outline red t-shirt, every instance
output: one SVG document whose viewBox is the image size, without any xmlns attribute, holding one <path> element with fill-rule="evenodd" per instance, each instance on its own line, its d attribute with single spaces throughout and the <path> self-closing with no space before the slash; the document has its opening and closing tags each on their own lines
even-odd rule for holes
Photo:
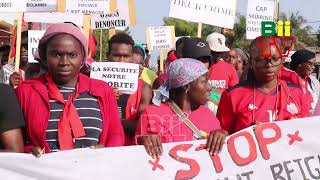
<svg viewBox="0 0 320 180">
<path fill-rule="evenodd" d="M 194 139 L 192 131 L 182 122 L 180 121 L 178 117 L 171 109 L 167 103 L 163 103 L 159 106 L 153 105 L 149 105 L 143 112 L 140 117 L 139 123 L 136 130 L 136 135 L 151 134 L 159 134 L 161 138 L 161 142 L 164 143 L 184 141 L 190 141 Z M 208 108 L 204 106 L 200 106 L 198 109 L 190 113 L 188 117 L 195 125 L 198 129 L 203 131 L 209 133 L 213 130 L 220 129 L 220 124 L 218 120 Z"/>
<path fill-rule="evenodd" d="M 212 65 L 209 70 L 209 82 L 211 86 L 215 89 L 216 89 L 221 93 L 226 89 L 239 83 L 239 78 L 236 71 L 235 67 L 233 65 L 222 60 L 221 60 L 214 64 Z"/>
<path fill-rule="evenodd" d="M 254 121 L 263 122 L 269 122 L 277 120 L 288 120 L 294 118 L 300 118 L 309 116 L 310 104 L 300 87 L 284 81 L 280 81 L 277 91 L 276 88 L 271 92 L 267 93 L 258 88 L 253 89 L 253 83 L 249 81 L 245 81 L 225 91 L 222 96 L 218 109 L 217 116 L 221 123 L 221 127 L 231 134 L 253 125 Z M 276 108 L 278 112 L 276 116 Z"/>
</svg>

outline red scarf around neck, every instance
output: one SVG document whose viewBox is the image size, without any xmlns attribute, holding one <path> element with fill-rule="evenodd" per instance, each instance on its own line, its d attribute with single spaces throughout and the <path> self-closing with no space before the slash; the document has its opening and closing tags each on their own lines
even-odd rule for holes
<svg viewBox="0 0 320 180">
<path fill-rule="evenodd" d="M 77 98 L 79 96 L 78 92 L 79 86 L 79 82 L 76 87 L 76 91 L 75 92 L 70 94 L 66 102 L 65 103 L 64 98 L 60 91 L 52 79 L 52 77 L 48 74 L 47 73 L 46 78 L 48 85 L 48 91 L 50 99 L 55 100 L 63 104 L 64 104 L 64 108 L 62 112 L 61 111 L 60 119 L 58 125 L 58 139 L 60 147 L 60 150 L 66 150 L 73 149 L 73 137 L 78 138 L 84 136 L 85 136 L 85 131 L 84 129 L 81 121 L 75 107 L 73 103 L 73 100 Z"/>
</svg>

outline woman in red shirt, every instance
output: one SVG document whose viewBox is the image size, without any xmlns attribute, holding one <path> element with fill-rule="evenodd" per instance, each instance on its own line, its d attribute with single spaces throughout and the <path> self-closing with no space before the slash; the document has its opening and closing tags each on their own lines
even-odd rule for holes
<svg viewBox="0 0 320 180">
<path fill-rule="evenodd" d="M 210 92 L 210 87 L 208 83 L 207 72 L 208 71 L 204 64 L 197 60 L 185 58 L 179 59 L 171 63 L 168 68 L 168 81 L 155 92 L 155 96 L 153 100 L 154 105 L 149 105 L 144 111 L 140 117 L 140 120 L 136 130 L 137 143 L 144 145 L 149 155 L 150 155 L 154 158 L 162 154 L 162 148 L 161 143 L 177 142 L 182 141 L 189 141 L 201 138 L 207 138 L 207 149 L 210 154 L 217 153 L 220 151 L 224 143 L 227 132 L 223 130 L 221 130 L 219 122 L 217 119 L 205 105 L 208 100 Z M 187 117 L 187 122 L 184 122 L 182 116 Z M 174 109 L 175 109 L 181 112 L 180 114 L 175 112 Z"/>
<path fill-rule="evenodd" d="M 305 117 L 309 115 L 309 109 L 310 105 L 309 101 L 300 87 L 289 82 L 280 79 L 280 72 L 283 64 L 283 60 L 274 43 L 272 38 L 259 37 L 253 41 L 250 47 L 250 59 L 251 73 L 248 74 L 248 79 L 226 90 L 222 95 L 218 109 L 217 116 L 221 123 L 221 127 L 231 134 L 255 124 Z M 280 48 L 280 41 L 276 41 L 276 42 Z"/>
<path fill-rule="evenodd" d="M 46 31 L 39 43 L 39 54 L 42 61 L 44 61 L 48 68 L 48 72 L 36 79 L 25 81 L 15 90 L 20 103 L 26 122 L 26 141 L 25 152 L 33 152 L 37 157 L 43 152 L 56 152 L 56 151 L 87 147 L 101 147 L 122 146 L 124 143 L 124 134 L 122 125 L 118 115 L 116 99 L 112 89 L 104 82 L 92 79 L 80 73 L 81 68 L 87 55 L 87 41 L 80 29 L 72 24 L 63 23 L 50 26 Z"/>
</svg>

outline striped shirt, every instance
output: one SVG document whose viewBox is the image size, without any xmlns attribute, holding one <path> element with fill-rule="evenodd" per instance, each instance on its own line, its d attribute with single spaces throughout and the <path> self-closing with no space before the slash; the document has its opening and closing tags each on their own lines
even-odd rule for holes
<svg viewBox="0 0 320 180">
<path fill-rule="evenodd" d="M 98 100 L 87 92 L 81 94 L 75 99 L 73 103 L 78 113 L 86 134 L 85 136 L 73 140 L 74 142 L 74 148 L 81 148 L 93 146 L 98 144 L 100 135 L 102 131 L 102 121 L 100 109 L 98 102 Z M 64 104 L 60 103 L 55 100 L 50 100 L 50 116 L 46 133 L 46 140 L 52 152 L 59 151 L 58 132 L 58 124 L 60 117 L 62 110 L 63 112 Z M 65 101 L 67 101 L 68 97 L 75 89 L 75 88 L 57 86 L 60 90 L 64 97 Z"/>
<path fill-rule="evenodd" d="M 121 120 L 125 120 L 126 116 L 126 107 L 128 100 L 130 96 L 129 94 L 124 94 L 120 96 L 117 102 L 118 104 L 118 108 L 119 116 Z"/>
</svg>

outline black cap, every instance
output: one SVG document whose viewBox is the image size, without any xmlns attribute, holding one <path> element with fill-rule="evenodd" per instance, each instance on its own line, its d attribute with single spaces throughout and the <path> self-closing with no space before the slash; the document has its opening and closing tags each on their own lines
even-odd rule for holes
<svg viewBox="0 0 320 180">
<path fill-rule="evenodd" d="M 304 62 L 308 62 L 312 59 L 315 58 L 315 53 L 311 51 L 304 49 L 300 50 L 299 50 L 294 53 L 291 57 L 290 68 L 292 70 L 296 70 L 299 64 L 303 63 Z"/>
<path fill-rule="evenodd" d="M 198 59 L 202 57 L 208 57 L 212 58 L 211 51 L 208 43 L 204 40 L 200 38 L 191 38 L 185 41 L 183 49 L 182 54 L 184 58 L 189 58 Z"/>
</svg>

